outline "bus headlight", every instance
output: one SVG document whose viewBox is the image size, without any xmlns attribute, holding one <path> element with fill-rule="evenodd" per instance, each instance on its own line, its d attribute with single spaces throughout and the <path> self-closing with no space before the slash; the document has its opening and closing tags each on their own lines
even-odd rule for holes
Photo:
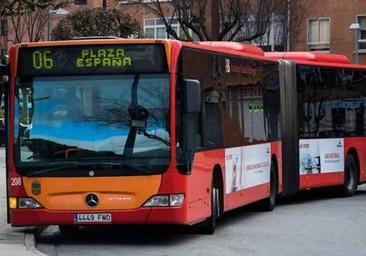
<svg viewBox="0 0 366 256">
<path fill-rule="evenodd" d="M 147 200 L 143 206 L 146 207 L 169 207 L 169 206 L 173 207 L 177 207 L 182 205 L 184 201 L 184 194 L 174 194 L 170 195 L 158 195 L 151 197 L 148 201 Z"/>
<path fill-rule="evenodd" d="M 176 195 L 172 194 L 174 195 L 170 195 L 170 206 L 177 207 L 177 206 L 181 206 L 183 203 L 184 199 L 184 195 L 182 194 L 174 194 Z"/>
<path fill-rule="evenodd" d="M 32 198 L 18 198 L 18 208 L 23 209 L 27 209 L 42 208 L 42 207 L 37 201 Z"/>
</svg>

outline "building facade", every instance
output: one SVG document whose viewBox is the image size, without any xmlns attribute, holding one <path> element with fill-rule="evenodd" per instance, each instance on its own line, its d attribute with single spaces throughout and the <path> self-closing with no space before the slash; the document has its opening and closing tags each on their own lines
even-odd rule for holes
<svg viewBox="0 0 366 256">
<path fill-rule="evenodd" d="M 0 56 L 7 55 L 8 50 L 13 44 L 21 42 L 42 41 L 51 40 L 51 32 L 58 22 L 69 13 L 80 9 L 95 8 L 103 8 L 103 3 L 107 4 L 109 0 L 70 0 L 66 7 L 55 10 L 51 9 L 39 9 L 35 15 L 38 19 L 34 19 L 28 15 L 27 17 L 23 16 L 8 17 L 0 16 Z"/>
<path fill-rule="evenodd" d="M 110 6 L 114 8 L 121 8 L 127 12 L 140 23 L 146 37 L 151 38 L 169 38 L 173 37 L 167 33 L 163 22 L 153 13 L 137 4 L 132 4 L 128 1 L 120 0 L 111 0 Z M 257 38 L 250 43 L 252 43 L 259 46 L 268 51 L 279 50 L 285 50 L 285 19 L 286 19 L 283 6 L 278 6 L 278 10 L 273 11 L 270 23 L 264 35 Z M 206 7 L 206 27 L 212 38 L 216 38 L 221 31 L 222 14 L 220 16 L 220 10 L 215 1 L 208 0 Z M 243 35 L 246 32 L 250 34 L 251 30 L 255 29 L 255 22 L 256 16 L 252 14 L 252 17 L 246 17 L 252 20 L 246 22 L 249 26 L 243 26 L 242 31 L 237 36 Z M 175 10 L 169 3 L 169 1 L 164 1 L 160 0 L 166 18 L 171 18 Z M 182 32 L 179 24 L 176 19 L 172 19 L 172 28 L 176 31 L 179 36 L 181 36 Z M 193 40 L 199 40 L 198 36 L 193 33 L 191 33 Z M 152 0 L 146 0 L 147 4 Z M 250 28 L 250 24 L 252 24 L 252 28 Z"/>
<path fill-rule="evenodd" d="M 281 51 L 287 49 L 294 51 L 319 51 L 323 52 L 344 54 L 354 62 L 355 58 L 356 46 L 358 49 L 359 63 L 366 64 L 366 1 L 362 0 L 324 0 L 320 1 L 316 0 L 282 0 L 287 4 L 291 4 L 302 7 L 294 10 L 294 13 L 277 13 L 272 17 L 269 29 L 265 35 L 252 41 L 252 43 L 260 46 L 267 51 Z M 68 6 L 63 8 L 68 12 L 86 8 L 121 8 L 140 23 L 145 36 L 149 38 L 167 38 L 171 37 L 166 31 L 164 24 L 156 15 L 139 5 L 129 3 L 123 0 L 72 0 Z M 14 29 L 8 19 L 1 18 L 0 27 L 0 45 L 3 54 L 12 43 L 14 35 Z M 208 1 L 206 22 L 209 33 L 214 34 L 219 33 L 220 25 L 219 13 L 211 1 Z M 48 15 L 43 34 L 41 40 L 47 40 L 52 29 L 63 16 L 51 11 Z M 287 37 L 285 28 L 286 24 L 286 16 L 291 17 L 290 22 L 294 22 L 299 34 L 294 31 L 292 36 Z M 167 18 L 171 18 L 173 10 L 169 3 L 161 0 Z M 179 24 L 173 17 L 172 24 L 172 28 L 176 31 L 178 35 L 182 34 Z M 361 26 L 359 30 L 348 29 L 352 23 L 357 23 Z M 21 41 L 28 42 L 26 33 Z M 302 1 L 303 5 L 296 5 Z M 193 35 L 194 40 L 198 38 Z M 8 45 L 4 42 L 8 41 Z"/>
<path fill-rule="evenodd" d="M 300 25 L 300 29 L 304 33 L 299 33 L 296 39 L 292 41 L 291 50 L 296 51 L 319 51 L 342 54 L 350 58 L 351 61 L 354 62 L 356 49 L 356 40 L 355 36 L 357 32 L 357 46 L 359 49 L 359 64 L 366 64 L 366 1 L 362 0 L 324 0 L 320 1 L 316 0 L 305 0 L 308 4 L 309 11 L 307 17 L 303 19 Z M 349 29 L 352 23 L 356 23 L 360 24 L 360 30 L 357 31 Z"/>
</svg>

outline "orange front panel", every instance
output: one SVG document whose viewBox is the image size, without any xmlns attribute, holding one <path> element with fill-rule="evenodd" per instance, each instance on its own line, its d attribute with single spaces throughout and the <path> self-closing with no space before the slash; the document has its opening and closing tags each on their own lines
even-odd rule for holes
<svg viewBox="0 0 366 256">
<path fill-rule="evenodd" d="M 32 197 L 44 206 L 47 210 L 91 210 L 85 203 L 85 198 L 88 194 L 93 193 L 99 197 L 99 205 L 92 210 L 100 210 L 135 209 L 139 207 L 154 194 L 157 194 L 161 183 L 161 175 L 154 175 L 155 176 L 107 177 L 95 177 L 73 178 L 23 178 L 25 188 L 27 195 Z M 41 192 L 38 194 L 34 187 L 40 183 Z"/>
</svg>

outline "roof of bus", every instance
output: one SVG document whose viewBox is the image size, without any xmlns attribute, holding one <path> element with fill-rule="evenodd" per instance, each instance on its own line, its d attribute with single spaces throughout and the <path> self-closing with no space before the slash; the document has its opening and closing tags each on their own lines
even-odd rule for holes
<svg viewBox="0 0 366 256">
<path fill-rule="evenodd" d="M 265 56 L 264 51 L 260 48 L 250 44 L 246 43 L 235 42 L 215 41 L 208 41 L 200 42 L 182 42 L 182 45 L 187 47 L 192 48 L 211 51 L 228 54 L 233 55 L 237 55 L 245 57 L 249 57 L 258 59 L 262 60 L 273 61 L 277 61 L 273 59 Z"/>
<path fill-rule="evenodd" d="M 213 49 L 227 51 L 227 50 L 231 51 L 235 51 L 239 53 L 255 55 L 263 57 L 264 55 L 264 51 L 260 48 L 250 44 L 237 42 L 233 42 L 215 41 L 206 41 L 204 42 L 198 42 L 194 43 L 197 44 L 201 46 L 209 47 Z"/>
<path fill-rule="evenodd" d="M 86 38 L 84 39 L 75 40 L 53 41 L 33 42 L 16 44 L 18 45 L 15 46 L 22 47 L 37 47 L 58 46 L 79 45 L 87 45 L 96 44 L 94 45 L 103 44 L 108 44 L 129 43 L 140 43 L 144 44 L 155 43 L 161 43 L 166 42 L 169 40 L 145 39 L 135 39 L 113 38 L 99 38 L 101 39 L 95 38 Z"/>
<path fill-rule="evenodd" d="M 163 39 L 130 39 L 116 38 L 100 39 L 92 38 L 88 39 L 86 38 L 81 40 L 53 41 L 26 43 L 17 44 L 17 47 L 38 47 L 57 46 L 80 45 L 89 45 L 93 44 L 97 45 L 108 44 L 125 44 L 129 43 L 134 44 L 146 44 L 163 43 L 167 45 L 175 44 L 179 44 L 186 47 L 217 52 L 246 57 L 249 57 L 261 60 L 273 61 L 277 61 L 281 59 L 294 61 L 299 64 L 312 65 L 319 66 L 340 67 L 366 69 L 366 65 L 359 65 L 351 64 L 349 58 L 343 55 L 313 52 L 265 52 L 260 48 L 246 43 L 217 41 L 203 42 L 184 42 L 175 40 Z"/>
<path fill-rule="evenodd" d="M 141 43 L 142 44 L 156 43 L 173 44 L 180 44 L 186 47 L 217 52 L 229 54 L 255 58 L 263 60 L 272 61 L 277 61 L 273 59 L 265 56 L 263 50 L 258 47 L 246 43 L 232 42 L 219 42 L 215 41 L 205 42 L 186 42 L 174 40 L 164 39 L 126 39 L 118 38 L 98 39 L 94 38 L 88 39 L 86 38 L 82 40 L 51 41 L 39 42 L 26 43 L 22 43 L 15 46 L 18 47 L 37 47 L 60 46 L 76 45 L 107 44 L 117 44 L 121 43 L 124 44 L 128 43 L 135 44 Z"/>
<path fill-rule="evenodd" d="M 267 52 L 264 54 L 268 57 L 276 59 L 282 59 L 298 61 L 305 61 L 322 62 L 326 62 L 344 64 L 350 64 L 350 62 L 349 58 L 343 55 L 336 54 L 332 54 L 316 52 Z"/>
<path fill-rule="evenodd" d="M 338 54 L 323 53 L 317 52 L 265 52 L 265 56 L 272 59 L 277 60 L 281 59 L 286 60 L 290 60 L 294 61 L 299 64 L 322 66 L 340 67 L 353 68 L 366 69 L 366 65 L 361 65 L 351 64 L 350 60 L 347 56 Z"/>
<path fill-rule="evenodd" d="M 146 44 L 163 43 L 168 45 L 174 43 L 178 43 L 186 47 L 217 52 L 254 58 L 261 60 L 273 61 L 284 60 L 292 60 L 299 64 L 322 66 L 339 67 L 366 69 L 366 65 L 359 65 L 351 64 L 349 58 L 343 55 L 315 52 L 265 52 L 260 48 L 246 43 L 217 41 L 205 42 L 185 42 L 167 39 L 134 39 L 112 38 L 105 39 L 91 38 L 84 38 L 81 40 L 51 41 L 28 43 L 23 43 L 16 45 L 19 47 L 38 47 L 57 46 L 80 45 L 116 44 L 120 43 L 124 44 L 128 43 L 135 44 Z"/>
</svg>

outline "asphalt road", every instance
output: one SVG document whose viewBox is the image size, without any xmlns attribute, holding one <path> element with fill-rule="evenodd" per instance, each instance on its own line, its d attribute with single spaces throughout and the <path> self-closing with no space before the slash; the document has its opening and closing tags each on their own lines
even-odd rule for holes
<svg viewBox="0 0 366 256">
<path fill-rule="evenodd" d="M 351 198 L 337 198 L 332 191 L 308 191 L 290 199 L 282 200 L 273 212 L 256 212 L 246 207 L 227 213 L 219 224 L 216 233 L 212 235 L 200 235 L 188 228 L 154 226 L 150 227 L 142 226 L 115 226 L 84 228 L 74 238 L 65 239 L 58 231 L 56 226 L 47 227 L 38 238 L 38 249 L 49 255 L 68 256 L 76 255 L 81 256 L 107 255 L 156 256 L 172 255 L 176 256 L 221 255 L 262 255 L 279 256 L 290 255 L 303 256 L 330 255 L 351 256 L 366 255 L 366 185 L 360 187 L 356 195 Z"/>
</svg>

